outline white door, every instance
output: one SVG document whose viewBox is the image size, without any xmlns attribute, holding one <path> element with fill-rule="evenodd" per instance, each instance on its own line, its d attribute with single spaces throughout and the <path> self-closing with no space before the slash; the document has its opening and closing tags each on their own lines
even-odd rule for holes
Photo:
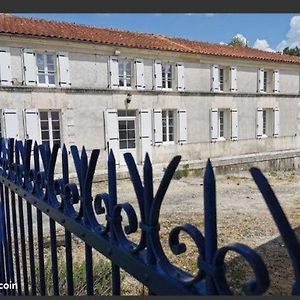
<svg viewBox="0 0 300 300">
<path fill-rule="evenodd" d="M 123 154 L 128 153 L 128 152 L 132 154 L 135 160 L 136 160 L 136 136 L 137 138 L 136 129 L 136 111 L 134 110 L 118 110 L 118 123 L 119 135 L 120 161 L 120 165 L 126 165 Z"/>
</svg>

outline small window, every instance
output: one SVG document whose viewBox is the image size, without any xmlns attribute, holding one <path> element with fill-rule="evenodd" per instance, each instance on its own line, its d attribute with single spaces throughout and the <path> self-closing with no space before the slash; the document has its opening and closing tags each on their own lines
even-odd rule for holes
<svg viewBox="0 0 300 300">
<path fill-rule="evenodd" d="M 262 133 L 264 137 L 273 136 L 274 131 L 273 128 L 274 118 L 273 109 L 271 108 L 265 108 L 267 109 L 263 109 L 262 116 Z"/>
<path fill-rule="evenodd" d="M 230 109 L 219 109 L 218 112 L 218 138 L 221 140 L 225 140 L 230 138 Z"/>
<path fill-rule="evenodd" d="M 54 54 L 44 53 L 38 53 L 36 54 L 37 74 L 37 83 L 40 85 L 51 86 L 55 86 L 56 82 L 56 61 L 55 56 Z"/>
<path fill-rule="evenodd" d="M 221 68 L 219 70 L 219 77 L 220 91 L 224 91 L 224 70 L 225 69 Z"/>
<path fill-rule="evenodd" d="M 165 89 L 172 89 L 172 65 L 170 64 L 162 64 L 162 88 Z"/>
<path fill-rule="evenodd" d="M 264 71 L 263 82 L 263 91 L 266 92 L 267 92 L 268 80 L 268 72 L 266 71 Z"/>
<path fill-rule="evenodd" d="M 175 122 L 174 118 L 175 116 L 175 112 L 172 110 L 163 110 L 162 113 L 162 128 L 163 138 L 163 142 L 174 142 L 174 138 L 175 132 L 174 127 L 175 129 Z"/>
<path fill-rule="evenodd" d="M 51 148 L 54 144 L 58 144 L 60 147 L 61 145 L 61 133 L 60 116 L 60 112 L 58 111 L 54 111 L 50 110 L 52 111 L 40 111 L 39 116 L 40 114 L 40 120 L 41 136 L 42 144 L 48 144 Z"/>
<path fill-rule="evenodd" d="M 132 86 L 132 62 L 130 61 L 124 61 L 120 60 L 118 64 L 119 72 L 119 87 L 127 88 L 131 88 Z"/>
</svg>

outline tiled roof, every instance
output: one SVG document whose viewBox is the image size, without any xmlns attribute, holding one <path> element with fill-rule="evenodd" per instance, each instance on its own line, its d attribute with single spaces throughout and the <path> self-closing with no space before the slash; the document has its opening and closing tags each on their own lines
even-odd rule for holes
<svg viewBox="0 0 300 300">
<path fill-rule="evenodd" d="M 0 14 L 0 34 L 13 34 L 31 37 L 36 37 L 51 38 L 96 43 L 106 45 L 120 46 L 137 48 L 199 54 L 260 60 L 300 64 L 300 57 L 285 55 L 278 53 L 263 51 L 247 47 L 234 47 L 226 45 L 214 44 L 171 37 L 155 34 L 133 32 L 111 29 L 95 27 L 70 23 L 29 18 L 19 17 L 7 14 Z"/>
</svg>

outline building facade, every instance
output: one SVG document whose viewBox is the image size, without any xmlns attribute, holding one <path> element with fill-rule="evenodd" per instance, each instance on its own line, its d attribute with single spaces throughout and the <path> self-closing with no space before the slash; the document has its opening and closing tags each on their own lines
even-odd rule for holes
<svg viewBox="0 0 300 300">
<path fill-rule="evenodd" d="M 222 45 L 216 45 L 155 35 L 114 30 L 65 23 L 23 18 L 2 14 L 0 18 L 0 84 L 1 136 L 36 140 L 41 143 L 86 146 L 87 150 L 101 148 L 100 167 L 105 167 L 108 150 L 113 148 L 118 166 L 124 165 L 123 153 L 131 151 L 137 162 L 141 163 L 147 151 L 154 163 L 163 163 L 179 153 L 186 160 L 199 160 L 211 157 L 226 157 L 299 148 L 300 118 L 300 58 L 248 48 L 238 48 Z"/>
</svg>

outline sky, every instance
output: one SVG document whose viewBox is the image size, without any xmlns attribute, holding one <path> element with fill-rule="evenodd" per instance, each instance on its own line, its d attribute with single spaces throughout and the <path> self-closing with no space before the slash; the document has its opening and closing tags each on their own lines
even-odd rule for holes
<svg viewBox="0 0 300 300">
<path fill-rule="evenodd" d="M 186 13 L 170 14 L 162 14 L 152 13 L 144 14 L 140 13 L 130 14 L 105 13 L 77 14 L 62 14 L 14 14 L 21 16 L 58 20 L 98 26 L 142 32 L 157 33 L 172 36 L 215 43 L 229 43 L 234 36 L 238 35 L 247 42 L 248 46 L 269 51 L 281 51 L 287 46 L 291 47 L 300 46 L 300 14 L 260 14 L 224 13 L 190 14 Z"/>
</svg>

